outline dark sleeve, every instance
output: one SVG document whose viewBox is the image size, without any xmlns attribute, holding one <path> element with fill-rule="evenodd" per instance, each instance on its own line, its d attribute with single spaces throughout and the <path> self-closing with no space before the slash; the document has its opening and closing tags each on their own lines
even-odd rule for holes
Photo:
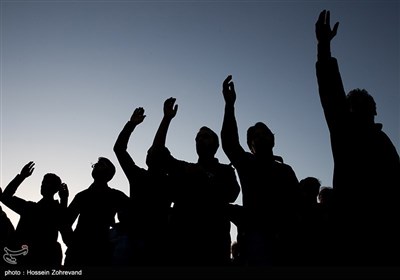
<svg viewBox="0 0 400 280">
<path fill-rule="evenodd" d="M 14 226 L 10 220 L 7 216 L 5 212 L 4 213 L 0 207 L 0 226 L 1 224 L 0 231 L 0 236 L 6 239 L 3 240 L 0 240 L 0 243 L 6 241 L 7 238 L 10 238 L 15 231 L 15 230 Z"/>
<path fill-rule="evenodd" d="M 186 168 L 188 163 L 184 161 L 174 158 L 166 147 L 153 147 L 148 150 L 146 161 L 149 168 L 156 170 L 162 170 L 169 174 L 174 174 L 178 172 L 184 172 L 185 168 Z"/>
<path fill-rule="evenodd" d="M 119 135 L 114 146 L 114 151 L 120 165 L 130 184 L 130 196 L 134 195 L 137 191 L 136 187 L 142 186 L 146 171 L 147 170 L 143 169 L 136 165 L 134 161 L 127 151 L 128 142 L 131 134 L 135 127 L 132 122 L 128 121 Z"/>
<path fill-rule="evenodd" d="M 117 207 L 117 214 L 120 215 L 121 213 L 125 215 L 128 213 L 126 211 L 129 209 L 130 205 L 130 201 L 128 196 L 123 192 L 119 190 L 116 190 L 114 189 L 116 195 Z"/>
<path fill-rule="evenodd" d="M 316 70 L 320 100 L 322 105 L 328 127 L 331 132 L 333 132 L 339 128 L 343 123 L 345 121 L 347 112 L 346 97 L 337 61 L 335 58 L 331 57 L 326 59 L 320 60 L 316 63 Z"/>
<path fill-rule="evenodd" d="M 78 193 L 71 202 L 66 210 L 65 221 L 66 225 L 69 227 L 71 227 L 79 215 L 81 211 L 81 201 L 82 193 Z"/>
<path fill-rule="evenodd" d="M 235 202 L 240 192 L 240 187 L 238 182 L 236 176 L 234 169 L 230 166 L 229 165 L 225 168 L 227 168 L 227 180 L 226 184 L 228 187 L 227 194 L 228 202 L 231 203 Z"/>
<path fill-rule="evenodd" d="M 129 177 L 134 177 L 134 173 L 133 175 L 132 172 L 142 169 L 137 166 L 132 158 L 127 151 L 128 142 L 131 134 L 133 131 L 135 126 L 129 121 L 128 121 L 119 135 L 114 146 L 114 151 L 119 162 L 125 174 L 128 178 L 128 180 L 132 178 Z"/>
<path fill-rule="evenodd" d="M 24 179 L 21 175 L 17 175 L 6 187 L 1 198 L 2 203 L 5 205 L 9 208 L 15 212 L 20 215 L 26 210 L 29 204 L 29 202 L 25 200 L 15 196 L 14 195 L 17 189 Z"/>
<path fill-rule="evenodd" d="M 65 243 L 67 247 L 69 246 L 72 239 L 72 235 L 73 233 L 71 225 L 68 221 L 68 208 L 60 204 L 59 207 L 59 218 L 58 216 L 59 222 L 59 231 L 61 234 L 62 239 L 64 243 Z"/>
</svg>

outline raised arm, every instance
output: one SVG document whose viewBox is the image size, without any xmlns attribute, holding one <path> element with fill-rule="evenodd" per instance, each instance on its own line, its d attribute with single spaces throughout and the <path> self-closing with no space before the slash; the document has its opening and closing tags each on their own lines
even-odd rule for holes
<svg viewBox="0 0 400 280">
<path fill-rule="evenodd" d="M 330 26 L 330 15 L 329 11 L 323 10 L 320 14 L 315 26 L 316 37 L 318 42 L 318 60 L 316 64 L 317 78 L 321 103 L 324 110 L 325 117 L 329 128 L 331 132 L 340 129 L 341 125 L 346 121 L 346 97 L 339 69 L 337 61 L 334 57 L 331 57 L 331 40 L 336 36 L 339 24 L 337 21 L 332 30 Z"/>
<path fill-rule="evenodd" d="M 63 183 L 62 183 L 59 191 L 58 194 L 60 198 L 60 203 L 61 209 L 59 214 L 60 216 L 58 217 L 60 226 L 59 230 L 61 234 L 63 241 L 67 246 L 69 245 L 71 240 L 72 240 L 72 234 L 73 232 L 70 224 L 68 224 L 68 214 L 67 210 L 68 204 L 69 192 L 67 184 Z"/>
<path fill-rule="evenodd" d="M 128 142 L 132 133 L 137 125 L 141 124 L 146 116 L 144 114 L 144 109 L 141 107 L 137 107 L 134 111 L 129 121 L 128 121 L 119 135 L 114 146 L 114 151 L 119 162 L 123 170 L 129 181 L 132 181 L 131 174 L 133 177 L 132 171 L 139 168 L 134 161 L 127 151 Z"/>
<path fill-rule="evenodd" d="M 17 213 L 22 213 L 20 212 L 24 210 L 24 208 L 26 201 L 22 199 L 15 196 L 14 195 L 21 183 L 34 172 L 34 165 L 35 165 L 33 161 L 31 161 L 24 166 L 21 171 L 6 187 L 1 197 L 1 201 L 8 207 Z"/>
<path fill-rule="evenodd" d="M 171 120 L 175 117 L 178 109 L 178 105 L 175 105 L 175 103 L 176 99 L 171 97 L 166 100 L 165 100 L 163 109 L 164 115 L 162 120 L 156 133 L 153 143 L 152 148 L 160 148 L 165 147 L 166 139 L 167 134 Z"/>
<path fill-rule="evenodd" d="M 148 151 L 146 161 L 149 170 L 163 170 L 162 172 L 175 168 L 175 163 L 177 162 L 171 155 L 169 151 L 165 146 L 166 142 L 166 138 L 169 126 L 171 121 L 176 115 L 178 109 L 178 105 L 175 105 L 176 98 L 170 97 L 164 101 L 163 110 L 164 114 L 158 129 L 155 135 L 152 145 Z"/>
<path fill-rule="evenodd" d="M 235 117 L 235 110 L 234 106 L 236 99 L 236 94 L 232 80 L 232 76 L 230 75 L 223 81 L 223 89 L 222 91 L 225 102 L 225 109 L 222 128 L 221 133 L 221 137 L 222 147 L 225 153 L 229 159 L 234 165 L 241 154 L 245 153 L 244 149 L 240 146 L 237 124 Z"/>
<path fill-rule="evenodd" d="M 68 204 L 68 202 L 69 192 L 67 184 L 63 183 L 62 182 L 61 187 L 58 193 L 58 194 L 60 198 L 60 204 L 63 208 L 67 208 Z"/>
</svg>

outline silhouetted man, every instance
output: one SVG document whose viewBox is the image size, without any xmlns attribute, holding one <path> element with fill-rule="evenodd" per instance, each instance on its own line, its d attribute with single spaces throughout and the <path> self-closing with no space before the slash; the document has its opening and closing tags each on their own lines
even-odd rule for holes
<svg viewBox="0 0 400 280">
<path fill-rule="evenodd" d="M 316 71 L 319 89 L 319 95 L 329 130 L 334 164 L 333 187 L 335 196 L 336 232 L 338 248 L 337 257 L 341 264 L 348 265 L 400 265 L 400 258 L 398 253 L 400 249 L 399 232 L 396 222 L 399 214 L 400 163 L 399 156 L 394 146 L 388 137 L 382 130 L 382 125 L 375 123 L 376 105 L 373 98 L 366 90 L 357 89 L 350 91 L 346 96 L 337 61 L 331 54 L 330 42 L 337 34 L 339 22 L 331 29 L 329 11 L 324 10 L 320 14 L 316 24 L 316 37 L 318 41 L 318 60 L 316 64 Z"/>
<path fill-rule="evenodd" d="M 43 198 L 37 202 L 27 201 L 14 195 L 21 183 L 34 172 L 34 163 L 31 161 L 24 166 L 21 171 L 6 187 L 1 198 L 2 201 L 6 206 L 21 216 L 16 229 L 14 240 L 9 249 L 16 251 L 21 249 L 22 245 L 28 245 L 28 255 L 17 258 L 17 265 L 41 267 L 60 267 L 62 260 L 62 251 L 61 246 L 58 242 L 58 232 L 61 232 L 63 239 L 65 238 L 65 213 L 68 201 L 68 192 L 67 185 L 62 183 L 61 179 L 56 175 L 48 172 L 43 178 L 41 188 L 41 194 Z M 54 199 L 54 195 L 59 192 L 60 202 Z"/>
<path fill-rule="evenodd" d="M 143 108 L 140 107 L 135 109 L 130 119 L 125 125 L 123 129 L 120 133 L 114 146 L 114 151 L 121 166 L 129 182 L 130 188 L 130 213 L 128 222 L 130 229 L 130 239 L 132 247 L 131 265 L 165 265 L 167 254 L 166 245 L 168 218 L 171 202 L 170 195 L 169 178 L 163 170 L 154 166 L 148 170 L 138 167 L 127 151 L 128 142 L 130 137 L 136 126 L 143 122 L 145 117 Z"/>
<path fill-rule="evenodd" d="M 273 149 L 275 142 L 274 135 L 264 123 L 258 122 L 247 130 L 247 143 L 251 153 L 245 151 L 240 144 L 237 125 L 235 117 L 234 106 L 236 99 L 236 94 L 231 76 L 228 76 L 223 83 L 223 94 L 225 101 L 225 110 L 221 134 L 222 146 L 225 153 L 237 171 L 241 183 L 243 200 L 244 219 L 245 223 L 240 231 L 245 235 L 244 240 L 238 240 L 243 251 L 242 256 L 248 265 L 293 265 L 295 260 L 294 239 L 294 233 L 298 219 L 297 214 L 299 210 L 298 205 L 300 198 L 300 192 L 296 175 L 290 166 L 279 161 L 273 154 Z"/>
<path fill-rule="evenodd" d="M 172 197 L 174 202 L 171 218 L 171 251 L 174 265 L 203 266 L 221 266 L 230 264 L 230 248 L 231 244 L 230 231 L 230 223 L 227 209 L 230 202 L 234 202 L 239 194 L 240 188 L 235 176 L 234 170 L 231 166 L 219 163 L 215 155 L 219 146 L 218 136 L 210 129 L 206 127 L 201 127 L 195 138 L 198 157 L 197 163 L 191 163 L 175 159 L 169 152 L 165 146 L 166 137 L 170 122 L 175 116 L 178 108 L 175 104 L 175 98 L 169 98 L 164 103 L 164 115 L 147 158 L 149 168 L 154 165 L 163 167 L 176 182 Z"/>
<path fill-rule="evenodd" d="M 68 208 L 68 224 L 71 226 L 78 217 L 78 221 L 76 227 L 67 243 L 68 249 L 66 253 L 65 266 L 98 266 L 111 265 L 112 250 L 109 235 L 110 226 L 115 223 L 115 215 L 121 211 L 126 210 L 128 198 L 123 192 L 109 187 L 108 183 L 113 177 L 115 173 L 115 167 L 109 159 L 100 156 L 97 163 L 93 164 L 92 176 L 94 180 L 89 188 L 78 193 L 74 198 Z"/>
</svg>

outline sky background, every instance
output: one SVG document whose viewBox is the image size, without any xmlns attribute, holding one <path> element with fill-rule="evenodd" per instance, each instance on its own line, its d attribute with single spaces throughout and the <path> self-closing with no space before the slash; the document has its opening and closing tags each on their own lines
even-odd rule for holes
<svg viewBox="0 0 400 280">
<path fill-rule="evenodd" d="M 27 162 L 34 161 L 36 165 L 34 173 L 22 183 L 16 195 L 27 200 L 37 201 L 41 198 L 40 187 L 43 176 L 47 173 L 56 173 L 69 187 L 71 202 L 75 194 L 85 189 L 92 183 L 91 166 L 100 155 L 109 158 L 117 166 L 117 173 L 109 185 L 128 194 L 128 182 L 113 153 L 113 146 L 118 135 L 136 107 L 143 107 L 147 116 L 144 121 L 132 134 L 128 150 L 138 166 L 145 167 L 145 158 L 163 114 L 163 101 L 169 97 L 176 97 L 179 110 L 171 125 L 167 139 L 167 146 L 176 158 L 192 162 L 197 161 L 194 138 L 199 128 L 205 124 L 219 134 L 222 124 L 224 103 L 221 91 L 223 81 L 229 74 L 233 75 L 237 94 L 236 113 L 241 144 L 247 151 L 246 136 L 247 128 L 259 121 L 265 122 L 275 134 L 276 143 L 274 152 L 293 168 L 299 180 L 311 176 L 319 178 L 323 186 L 331 186 L 333 165 L 328 132 L 319 99 L 315 70 L 316 54 L 315 23 L 322 9 L 331 10 L 331 25 L 340 21 L 338 33 L 332 43 L 332 53 L 338 60 L 346 92 L 354 88 L 366 88 L 376 100 L 378 113 L 376 121 L 384 124 L 383 128 L 400 152 L 399 35 L 400 1 L 117 1 L 1 1 L 0 53 L 1 119 L 0 175 L 2 190 L 16 176 Z M 16 227 L 19 216 L 1 205 Z M 216 155 L 222 163 L 229 163 L 221 148 Z M 235 203 L 241 204 L 241 194 Z"/>
</svg>

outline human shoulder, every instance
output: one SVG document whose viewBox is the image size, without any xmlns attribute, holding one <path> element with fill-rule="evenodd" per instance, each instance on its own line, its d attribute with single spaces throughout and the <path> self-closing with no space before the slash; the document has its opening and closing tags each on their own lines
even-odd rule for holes
<svg viewBox="0 0 400 280">
<path fill-rule="evenodd" d="M 273 165 L 276 173 L 281 175 L 288 179 L 289 178 L 296 178 L 297 181 L 297 177 L 295 172 L 292 167 L 288 164 L 277 161 L 274 161 L 274 165 Z"/>
<path fill-rule="evenodd" d="M 76 203 L 82 200 L 86 200 L 91 198 L 88 198 L 92 196 L 91 193 L 92 192 L 90 188 L 83 190 L 79 192 L 74 196 L 72 201 Z"/>
<path fill-rule="evenodd" d="M 113 188 L 110 187 L 109 190 L 112 195 L 116 197 L 122 198 L 126 199 L 124 198 L 128 198 L 128 197 L 123 191 Z"/>
</svg>

